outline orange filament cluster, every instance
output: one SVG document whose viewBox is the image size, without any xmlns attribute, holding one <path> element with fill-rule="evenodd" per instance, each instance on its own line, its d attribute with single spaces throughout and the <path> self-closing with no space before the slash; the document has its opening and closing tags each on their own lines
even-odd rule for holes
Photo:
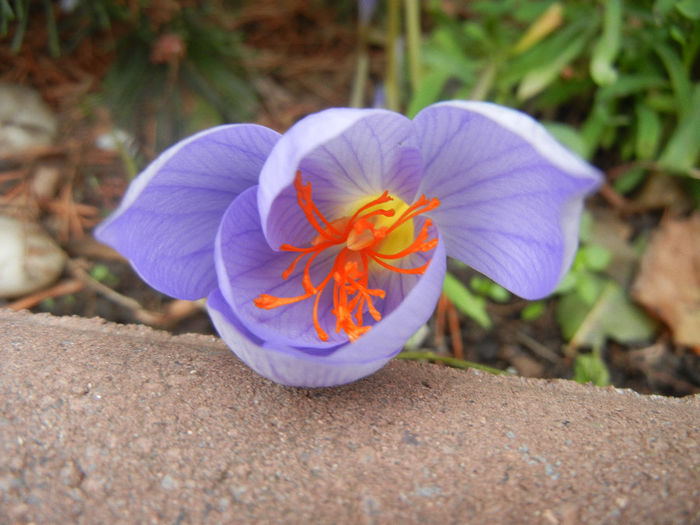
<svg viewBox="0 0 700 525">
<path fill-rule="evenodd" d="M 282 278 L 287 280 L 299 261 L 307 256 L 301 283 L 305 293 L 294 297 L 277 297 L 262 293 L 253 303 L 259 308 L 270 309 L 299 302 L 315 296 L 313 311 L 313 321 L 319 338 L 325 342 L 329 335 L 319 326 L 318 311 L 320 298 L 327 285 L 333 280 L 333 313 L 336 318 L 336 332 L 343 330 L 352 342 L 371 328 L 362 324 L 365 308 L 376 321 L 381 320 L 381 315 L 374 305 L 373 298 L 377 297 L 383 299 L 386 295 L 385 290 L 368 288 L 369 266 L 373 262 L 391 271 L 403 274 L 424 274 L 429 262 L 417 268 L 399 268 L 389 263 L 417 252 L 427 252 L 437 245 L 438 239 L 428 239 L 431 220 L 426 220 L 417 236 L 406 246 L 393 253 L 383 253 L 379 251 L 385 241 L 403 225 L 409 225 L 412 231 L 412 219 L 439 206 L 439 200 L 434 198 L 429 200 L 422 196 L 413 204 L 409 206 L 392 222 L 388 218 L 393 219 L 397 212 L 393 207 L 381 207 L 394 200 L 387 191 L 358 208 L 353 215 L 330 221 L 326 219 L 313 202 L 311 183 L 302 184 L 301 174 L 298 170 L 294 181 L 298 203 L 308 221 L 318 234 L 312 239 L 308 247 L 299 247 L 283 244 L 281 250 L 298 253 L 297 257 L 283 273 Z M 336 256 L 332 267 L 324 279 L 315 286 L 308 274 L 312 263 L 324 250 L 339 245 L 343 246 Z"/>
</svg>

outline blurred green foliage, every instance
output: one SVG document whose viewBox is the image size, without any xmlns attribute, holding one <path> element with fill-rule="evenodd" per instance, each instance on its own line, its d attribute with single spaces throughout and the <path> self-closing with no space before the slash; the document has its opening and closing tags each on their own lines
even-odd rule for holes
<svg viewBox="0 0 700 525">
<path fill-rule="evenodd" d="M 140 10 L 129 22 L 129 30 L 117 40 L 115 60 L 103 83 L 103 96 L 111 107 L 124 109 L 118 115 L 120 124 L 128 129 L 137 129 L 145 116 L 154 117 L 156 126 L 155 149 L 161 151 L 176 141 L 199 130 L 226 122 L 246 121 L 250 118 L 256 105 L 254 91 L 241 64 L 242 48 L 238 35 L 220 25 L 221 7 L 220 2 L 198 1 L 195 5 L 182 7 L 169 19 L 154 24 L 147 9 Z"/>
<path fill-rule="evenodd" d="M 539 119 L 559 141 L 603 169 L 616 169 L 613 187 L 623 195 L 635 191 L 652 172 L 664 172 L 682 176 L 678 180 L 700 204 L 700 173 L 697 163 L 700 152 L 700 60 L 700 3 L 696 0 L 560 0 L 514 0 L 449 3 L 433 0 L 426 3 L 432 26 L 422 48 L 423 66 L 421 83 L 406 100 L 409 117 L 428 105 L 443 99 L 487 100 L 524 110 Z M 555 292 L 555 316 L 574 362 L 574 379 L 604 385 L 611 381 L 603 356 L 608 339 L 627 345 L 646 344 L 655 336 L 657 325 L 627 296 L 627 286 L 608 266 L 620 267 L 622 255 L 605 249 L 590 238 L 592 219 L 587 215 L 581 229 L 581 246 L 571 269 Z M 486 311 L 486 299 L 501 301 L 509 298 L 483 278 L 473 278 L 467 286 L 449 275 L 443 290 L 463 313 L 488 329 L 492 325 Z M 539 301 L 526 305 L 520 313 L 523 321 L 533 321 L 545 312 L 548 301 Z M 578 353 L 583 348 L 593 349 L 589 354 Z"/>
<path fill-rule="evenodd" d="M 645 169 L 662 169 L 687 176 L 690 190 L 700 195 L 697 163 L 700 145 L 700 86 L 697 82 L 700 41 L 700 3 L 695 0 L 607 0 L 527 1 L 523 0 L 477 1 L 464 4 L 465 17 L 445 13 L 440 0 L 430 0 L 428 10 L 435 24 L 423 48 L 425 69 L 421 85 L 407 102 L 410 117 L 422 108 L 438 100 L 451 98 L 482 99 L 524 109 L 541 120 L 553 122 L 547 127 L 559 140 L 588 159 L 603 159 L 609 166 L 628 163 L 638 171 L 626 179 L 620 189 L 631 192 L 642 179 Z"/>
<path fill-rule="evenodd" d="M 443 292 L 459 311 L 476 322 L 485 329 L 492 328 L 492 322 L 486 309 L 486 298 L 473 292 L 456 277 L 452 273 L 446 272 L 443 288 Z"/>
<path fill-rule="evenodd" d="M 610 378 L 610 374 L 599 352 L 594 351 L 590 353 L 578 355 L 574 363 L 574 374 L 573 379 L 580 383 L 591 383 L 597 386 L 607 386 L 611 384 Z"/>
<path fill-rule="evenodd" d="M 106 36 L 106 44 L 115 54 L 110 70 L 103 82 L 100 98 L 112 108 L 118 124 L 138 136 L 150 122 L 155 123 L 155 136 L 149 137 L 155 150 L 160 151 L 177 140 L 202 128 L 225 122 L 246 120 L 252 115 L 256 100 L 242 63 L 242 47 L 238 34 L 226 27 L 239 2 L 220 0 L 131 0 L 64 0 L 57 2 L 50 0 L 0 0 L 0 37 L 10 37 L 12 50 L 17 53 L 22 48 L 30 18 L 42 15 L 46 24 L 48 53 L 54 57 L 70 53 L 87 37 L 99 34 Z"/>
</svg>

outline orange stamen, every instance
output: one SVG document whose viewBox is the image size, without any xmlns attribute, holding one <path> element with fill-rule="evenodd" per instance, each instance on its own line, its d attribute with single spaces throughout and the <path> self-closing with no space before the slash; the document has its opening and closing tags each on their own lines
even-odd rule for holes
<svg viewBox="0 0 700 525">
<path fill-rule="evenodd" d="M 345 331 L 350 341 L 354 341 L 369 330 L 371 326 L 363 326 L 365 309 L 375 321 L 380 321 L 382 316 L 374 304 L 373 298 L 385 299 L 385 290 L 368 288 L 370 262 L 374 262 L 385 269 L 403 274 L 423 274 L 430 262 L 416 268 L 400 268 L 385 261 L 401 259 L 413 253 L 426 252 L 437 247 L 438 239 L 428 239 L 432 222 L 427 218 L 419 233 L 409 245 L 396 253 L 387 254 L 377 251 L 385 239 L 400 226 L 407 223 L 417 216 L 434 209 L 440 205 L 439 200 L 434 198 L 429 200 L 422 196 L 410 206 L 389 226 L 377 226 L 377 217 L 393 218 L 396 213 L 394 209 L 376 208 L 395 199 L 385 190 L 379 197 L 362 206 L 351 216 L 328 221 L 313 202 L 311 183 L 303 184 L 300 171 L 297 171 L 294 184 L 297 194 L 297 201 L 307 220 L 318 234 L 311 241 L 309 247 L 298 247 L 283 243 L 280 249 L 298 254 L 282 275 L 283 280 L 289 278 L 298 263 L 308 255 L 302 274 L 302 284 L 305 294 L 293 297 L 278 297 L 262 294 L 254 300 L 255 306 L 264 309 L 271 309 L 299 302 L 315 296 L 312 313 L 314 326 L 320 340 L 327 341 L 329 337 L 320 325 L 318 314 L 320 298 L 328 284 L 333 280 L 332 311 L 336 318 L 335 332 Z M 313 262 L 323 251 L 334 246 L 342 246 L 325 278 L 317 286 L 311 281 L 310 269 Z"/>
</svg>

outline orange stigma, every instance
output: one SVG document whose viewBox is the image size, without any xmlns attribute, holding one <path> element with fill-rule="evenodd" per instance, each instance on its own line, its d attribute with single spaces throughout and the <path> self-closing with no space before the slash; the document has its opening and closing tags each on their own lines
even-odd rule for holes
<svg viewBox="0 0 700 525">
<path fill-rule="evenodd" d="M 336 332 L 345 331 L 350 341 L 354 341 L 371 328 L 362 324 L 365 308 L 376 321 L 381 320 L 381 315 L 374 305 L 373 298 L 383 299 L 386 295 L 385 290 L 368 288 L 369 268 L 372 262 L 388 270 L 403 274 L 423 274 L 430 262 L 416 268 L 399 268 L 388 262 L 400 259 L 414 253 L 430 251 L 437 246 L 438 239 L 428 239 L 431 220 L 426 219 L 418 235 L 414 236 L 412 218 L 439 207 L 440 201 L 435 198 L 429 200 L 422 196 L 413 204 L 408 206 L 398 199 L 399 206 L 407 208 L 395 218 L 397 206 L 381 207 L 395 199 L 386 191 L 379 196 L 359 206 L 353 215 L 330 221 L 326 219 L 313 202 L 311 183 L 302 184 L 301 171 L 297 171 L 294 183 L 298 203 L 308 221 L 318 234 L 311 240 L 309 247 L 299 247 L 283 244 L 280 249 L 298 254 L 282 275 L 282 279 L 287 279 L 301 259 L 308 256 L 303 272 L 301 283 L 305 293 L 294 297 L 276 297 L 263 293 L 253 301 L 258 308 L 271 309 L 299 302 L 314 297 L 313 312 L 313 322 L 319 338 L 323 341 L 328 340 L 328 335 L 320 326 L 318 315 L 320 297 L 329 283 L 333 281 L 333 313 L 336 318 Z M 325 278 L 318 284 L 312 283 L 309 273 L 312 263 L 324 250 L 335 246 L 342 246 Z M 397 244 L 389 241 L 397 237 L 397 231 L 405 232 L 408 227 L 410 234 L 409 242 L 393 253 L 382 253 L 378 249 Z"/>
</svg>

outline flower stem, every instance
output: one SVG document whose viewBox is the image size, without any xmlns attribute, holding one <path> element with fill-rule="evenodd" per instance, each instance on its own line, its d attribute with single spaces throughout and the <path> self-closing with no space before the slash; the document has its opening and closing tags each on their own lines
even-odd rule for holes
<svg viewBox="0 0 700 525">
<path fill-rule="evenodd" d="M 464 369 L 471 368 L 485 371 L 493 374 L 500 375 L 510 374 L 509 372 L 478 363 L 464 360 L 448 356 L 441 356 L 429 351 L 425 351 L 421 352 L 417 351 L 404 351 L 399 353 L 396 357 L 400 359 L 409 360 L 421 360 L 442 363 L 455 368 Z"/>
<path fill-rule="evenodd" d="M 400 0 L 388 0 L 388 13 L 387 11 L 388 24 L 386 44 L 386 72 L 385 76 L 386 88 L 386 105 L 388 110 L 398 111 L 399 107 L 399 85 L 397 55 L 397 48 L 399 36 Z"/>
<path fill-rule="evenodd" d="M 406 29 L 407 47 L 409 63 L 409 70 L 412 93 L 415 94 L 419 88 L 421 81 L 421 40 L 420 17 L 420 0 L 405 0 L 406 24 Z"/>
<path fill-rule="evenodd" d="M 369 73 L 368 35 L 369 25 L 361 20 L 358 23 L 358 39 L 357 60 L 354 80 L 350 100 L 350 106 L 358 108 L 365 106 L 364 102 L 364 98 L 367 80 Z"/>
</svg>

